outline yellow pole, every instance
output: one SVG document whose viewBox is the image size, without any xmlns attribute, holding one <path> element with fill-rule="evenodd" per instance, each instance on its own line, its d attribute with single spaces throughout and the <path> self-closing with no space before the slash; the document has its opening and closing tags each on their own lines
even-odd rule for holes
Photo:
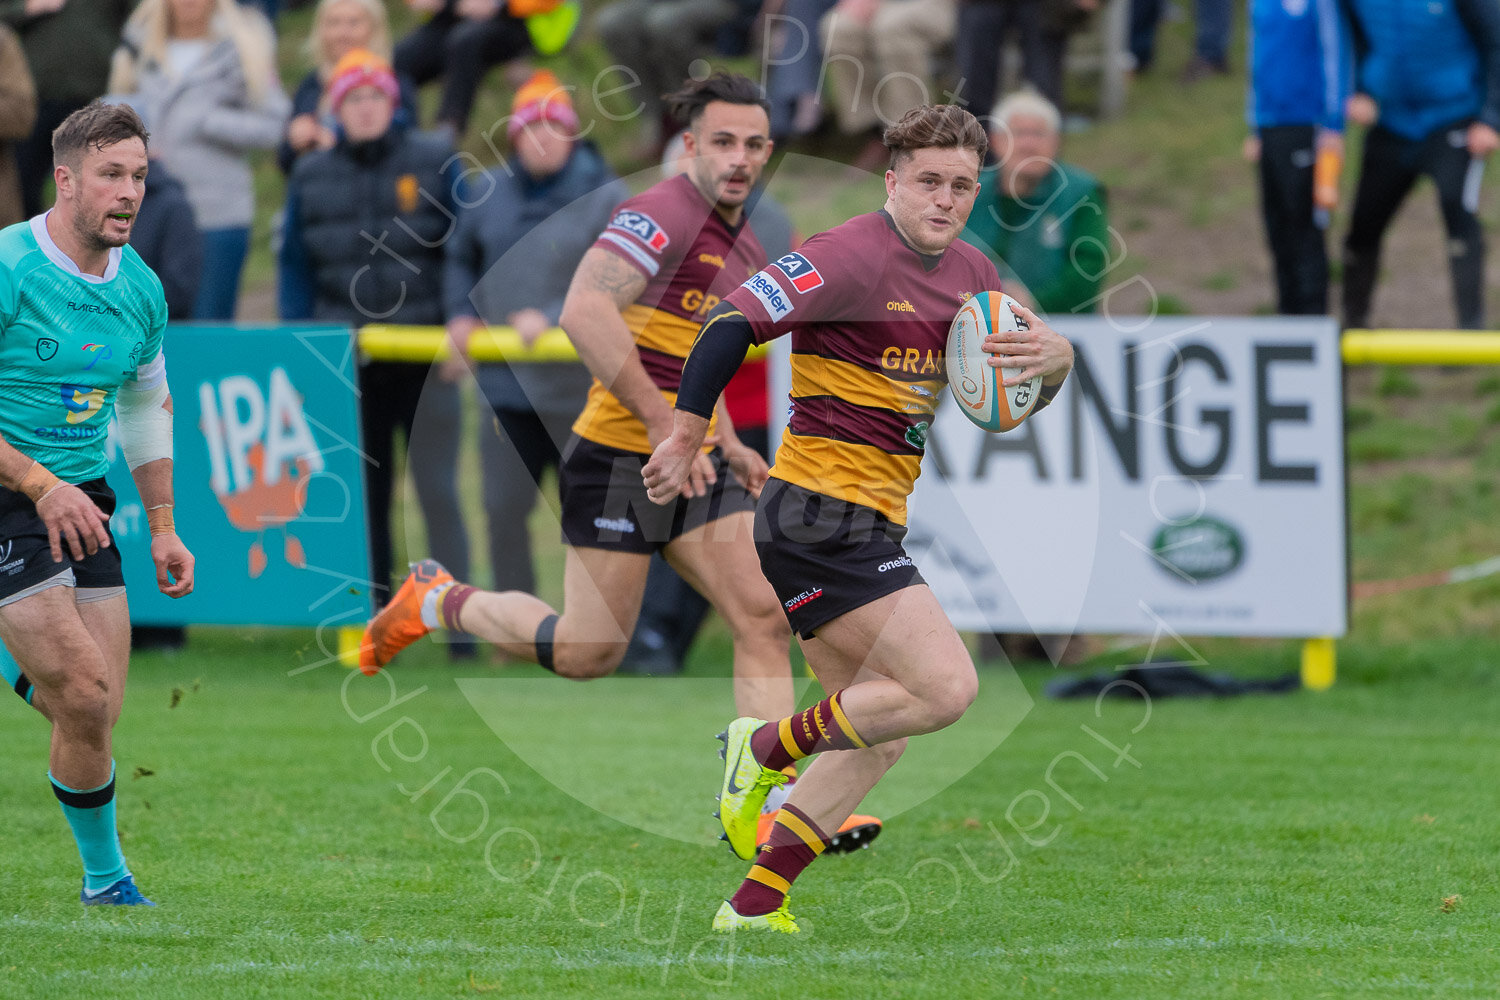
<svg viewBox="0 0 1500 1000">
<path fill-rule="evenodd" d="M 341 664 L 347 668 L 358 668 L 359 651 L 363 633 L 363 626 L 343 626 L 338 629 L 337 637 L 338 645 L 338 657 Z"/>
<path fill-rule="evenodd" d="M 1393 330 L 1354 330 L 1345 331 L 1342 338 L 1342 358 L 1348 365 L 1367 364 L 1432 364 L 1455 365 L 1500 364 L 1500 333 L 1479 331 Z"/>
<path fill-rule="evenodd" d="M 1332 687 L 1336 678 L 1336 644 L 1335 639 L 1328 637 L 1306 639 L 1302 647 L 1301 664 L 1301 677 L 1304 688 L 1315 691 L 1325 691 Z"/>
</svg>

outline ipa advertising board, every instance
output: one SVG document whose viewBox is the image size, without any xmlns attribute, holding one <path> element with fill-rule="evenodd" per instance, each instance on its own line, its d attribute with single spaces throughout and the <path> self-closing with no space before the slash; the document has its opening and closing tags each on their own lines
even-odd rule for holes
<svg viewBox="0 0 1500 1000">
<path fill-rule="evenodd" d="M 346 326 L 245 326 L 173 324 L 167 330 L 164 350 L 173 400 L 175 515 L 178 532 L 196 558 L 195 593 L 176 601 L 162 596 L 156 586 L 144 510 L 111 428 L 109 483 L 120 498 L 111 526 L 121 550 L 132 619 L 136 624 L 193 623 L 232 625 L 305 626 L 359 624 L 370 612 L 369 558 L 352 331 Z"/>
</svg>

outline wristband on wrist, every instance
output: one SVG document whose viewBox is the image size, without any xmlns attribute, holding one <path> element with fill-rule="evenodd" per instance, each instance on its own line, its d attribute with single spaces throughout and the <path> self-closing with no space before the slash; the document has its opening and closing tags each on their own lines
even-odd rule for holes
<svg viewBox="0 0 1500 1000">
<path fill-rule="evenodd" d="M 173 504 L 160 504 L 146 509 L 150 536 L 154 537 L 160 535 L 175 533 L 175 525 L 173 513 Z"/>
<path fill-rule="evenodd" d="M 35 504 L 58 486 L 63 485 L 60 480 L 38 461 L 34 461 L 17 485 L 17 491 L 27 496 Z"/>
</svg>

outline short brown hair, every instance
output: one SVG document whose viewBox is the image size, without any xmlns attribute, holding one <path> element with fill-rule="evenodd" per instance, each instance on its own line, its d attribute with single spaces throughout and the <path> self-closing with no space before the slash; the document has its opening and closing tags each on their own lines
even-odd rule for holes
<svg viewBox="0 0 1500 1000">
<path fill-rule="evenodd" d="M 908 111 L 899 121 L 885 129 L 882 142 L 891 153 L 891 168 L 895 169 L 904 159 L 916 150 L 930 148 L 962 148 L 974 151 L 982 163 L 988 147 L 988 140 L 984 128 L 970 112 L 956 105 L 923 105 Z"/>
<path fill-rule="evenodd" d="M 127 104 L 108 104 L 100 100 L 95 100 L 86 106 L 70 114 L 52 134 L 52 147 L 55 164 L 77 165 L 88 149 L 101 150 L 118 142 L 134 138 L 140 139 L 144 145 L 149 145 L 149 133 L 137 112 Z"/>
<path fill-rule="evenodd" d="M 732 104 L 760 107 L 769 117 L 770 105 L 759 85 L 744 75 L 718 71 L 703 80 L 687 80 L 680 89 L 664 96 L 668 112 L 676 121 L 689 128 L 695 125 L 708 104 L 717 101 Z"/>
</svg>

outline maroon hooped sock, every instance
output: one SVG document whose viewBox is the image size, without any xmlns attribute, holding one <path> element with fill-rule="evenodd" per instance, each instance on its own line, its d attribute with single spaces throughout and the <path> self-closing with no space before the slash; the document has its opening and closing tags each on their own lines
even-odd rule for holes
<svg viewBox="0 0 1500 1000">
<path fill-rule="evenodd" d="M 440 603 L 439 618 L 444 627 L 450 630 L 460 630 L 459 617 L 462 607 L 474 594 L 478 592 L 478 588 L 463 583 L 453 583 L 442 596 Z"/>
<path fill-rule="evenodd" d="M 827 847 L 828 839 L 821 830 L 804 812 L 788 804 L 779 812 L 766 846 L 759 854 L 742 885 L 729 902 L 740 916 L 755 916 L 770 913 L 782 905 L 792 883 Z"/>
<path fill-rule="evenodd" d="M 827 750 L 863 748 L 868 745 L 857 733 L 841 709 L 841 690 L 809 708 L 779 721 L 762 726 L 751 735 L 751 747 L 758 761 L 768 768 L 780 770 L 809 755 Z"/>
</svg>

